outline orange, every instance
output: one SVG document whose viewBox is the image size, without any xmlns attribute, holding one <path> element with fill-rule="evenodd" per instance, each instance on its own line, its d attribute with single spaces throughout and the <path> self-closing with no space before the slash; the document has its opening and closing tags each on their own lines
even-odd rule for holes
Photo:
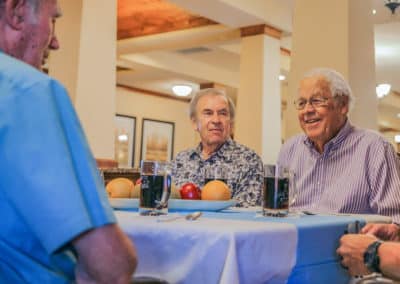
<svg viewBox="0 0 400 284">
<path fill-rule="evenodd" d="M 202 190 L 201 195 L 202 200 L 229 200 L 231 197 L 231 192 L 227 184 L 221 181 L 217 180 L 212 180 L 205 185 Z"/>
<path fill-rule="evenodd" d="M 106 189 L 109 196 L 109 197 L 114 198 L 127 198 L 131 197 L 131 192 L 133 192 L 134 188 L 134 183 L 130 180 L 126 178 L 116 178 L 114 179 L 113 179 L 107 184 Z"/>
</svg>

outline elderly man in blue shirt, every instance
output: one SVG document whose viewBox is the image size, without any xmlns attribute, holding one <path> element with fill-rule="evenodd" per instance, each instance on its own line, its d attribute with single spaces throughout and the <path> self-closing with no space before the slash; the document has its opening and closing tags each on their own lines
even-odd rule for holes
<svg viewBox="0 0 400 284">
<path fill-rule="evenodd" d="M 56 20 L 61 14 L 57 0 L 0 0 L 0 139 L 1 143 L 0 158 L 0 283 L 129 283 L 137 262 L 135 249 L 130 241 L 116 224 L 115 218 L 108 202 L 104 187 L 78 119 L 65 89 L 57 82 L 38 70 L 48 57 L 49 51 L 58 49 L 59 45 L 54 29 Z"/>
</svg>

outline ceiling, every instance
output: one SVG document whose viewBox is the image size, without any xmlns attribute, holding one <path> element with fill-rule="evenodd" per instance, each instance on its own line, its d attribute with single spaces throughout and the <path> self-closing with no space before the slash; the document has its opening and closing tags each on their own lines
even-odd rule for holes
<svg viewBox="0 0 400 284">
<path fill-rule="evenodd" d="M 235 98 L 239 80 L 240 44 L 240 27 L 267 24 L 283 31 L 281 42 L 281 72 L 289 75 L 290 59 L 293 0 L 174 0 L 118 0 L 118 41 L 117 45 L 118 61 L 117 84 L 141 90 L 146 90 L 150 93 L 174 97 L 170 88 L 175 84 L 184 84 L 192 86 L 195 92 L 200 88 L 200 84 L 217 83 L 226 87 L 229 94 Z M 374 16 L 375 26 L 376 75 L 377 83 L 390 83 L 395 91 L 379 102 L 379 125 L 381 130 L 400 131 L 400 118 L 396 116 L 400 111 L 400 31 L 400 10 L 393 16 L 383 4 L 384 0 L 372 0 L 376 12 Z"/>
</svg>

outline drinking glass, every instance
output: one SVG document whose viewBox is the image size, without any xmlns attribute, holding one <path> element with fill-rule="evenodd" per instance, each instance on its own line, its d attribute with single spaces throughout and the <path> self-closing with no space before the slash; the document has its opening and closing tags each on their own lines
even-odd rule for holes
<svg viewBox="0 0 400 284">
<path fill-rule="evenodd" d="M 212 167 L 206 168 L 205 167 L 204 174 L 204 184 L 206 184 L 210 181 L 215 180 L 219 180 L 227 184 L 228 176 L 228 172 L 226 167 L 221 165 L 213 165 Z"/>
<path fill-rule="evenodd" d="M 294 174 L 288 169 L 278 165 L 264 165 L 264 177 L 263 200 L 263 215 L 268 216 L 283 217 L 288 215 L 289 211 L 289 206 L 293 205 L 296 197 L 294 182 Z"/>
<path fill-rule="evenodd" d="M 171 175 L 167 167 L 167 163 L 158 161 L 150 161 L 142 160 L 140 168 L 141 184 L 139 206 L 139 215 L 160 215 L 168 213 L 168 200 L 170 195 L 171 189 Z"/>
</svg>

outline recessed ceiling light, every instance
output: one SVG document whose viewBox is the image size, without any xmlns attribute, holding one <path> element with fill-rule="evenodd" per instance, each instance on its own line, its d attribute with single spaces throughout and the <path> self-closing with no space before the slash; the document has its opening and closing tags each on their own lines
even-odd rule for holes
<svg viewBox="0 0 400 284">
<path fill-rule="evenodd" d="M 378 98 L 382 98 L 387 95 L 389 94 L 391 87 L 391 85 L 389 84 L 379 84 L 376 88 L 376 93 Z"/>
<path fill-rule="evenodd" d="M 373 16 L 374 15 L 377 13 L 376 9 L 373 9 L 372 12 Z"/>
<path fill-rule="evenodd" d="M 284 75 L 279 75 L 279 77 L 278 77 L 280 81 L 282 81 L 286 79 L 286 76 Z"/>
<path fill-rule="evenodd" d="M 183 96 L 181 97 L 188 96 L 192 91 L 192 87 L 187 85 L 174 85 L 172 88 L 173 93 L 178 96 Z"/>
</svg>

